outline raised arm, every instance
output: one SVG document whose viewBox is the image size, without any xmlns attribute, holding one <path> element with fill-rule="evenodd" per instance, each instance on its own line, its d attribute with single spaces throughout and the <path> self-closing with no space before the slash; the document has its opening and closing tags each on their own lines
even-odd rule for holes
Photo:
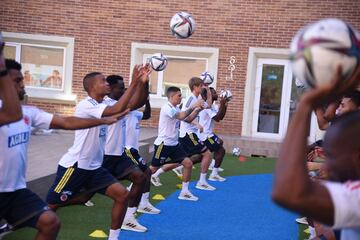
<svg viewBox="0 0 360 240">
<path fill-rule="evenodd" d="M 104 111 L 102 116 L 110 116 L 121 112 L 128 108 L 128 104 L 130 99 L 134 94 L 136 90 L 137 87 L 147 81 L 147 77 L 149 73 L 149 71 L 144 67 L 146 66 L 136 65 L 133 70 L 131 83 L 129 87 L 122 96 L 117 102 L 117 103 L 112 106 L 110 106 L 106 107 Z"/>
<path fill-rule="evenodd" d="M 53 129 L 58 129 L 73 130 L 89 128 L 104 124 L 109 125 L 114 123 L 124 116 L 129 113 L 130 109 L 126 109 L 126 110 L 120 113 L 114 115 L 110 117 L 106 117 L 98 119 L 99 118 L 80 118 L 71 116 L 69 117 L 63 117 L 56 115 L 54 115 L 52 120 L 50 124 L 50 128 Z"/>
<path fill-rule="evenodd" d="M 212 118 L 217 122 L 218 122 L 224 119 L 226 113 L 227 107 L 228 102 L 227 101 L 225 98 L 220 97 L 220 103 L 219 110 L 215 116 Z"/>
<path fill-rule="evenodd" d="M 130 110 L 135 110 L 143 106 L 146 102 L 148 98 L 149 94 L 149 83 L 148 81 L 144 83 L 142 81 L 137 88 L 134 94 L 130 99 L 129 103 L 128 104 L 128 108 L 132 109 Z"/>
<path fill-rule="evenodd" d="M 13 83 L 6 69 L 5 62 L 3 54 L 4 43 L 0 41 L 0 94 L 0 98 L 2 101 L 2 105 L 0 109 L 0 126 L 14 122 L 20 120 L 22 117 L 22 112 L 20 102 Z"/>
<path fill-rule="evenodd" d="M 298 109 L 293 116 L 286 135 L 280 150 L 280 154 L 276 164 L 274 185 L 272 195 L 274 201 L 287 208 L 319 221 L 328 225 L 332 225 L 334 221 L 334 207 L 329 192 L 324 186 L 317 182 L 311 181 L 308 176 L 306 165 L 307 139 L 309 133 L 311 113 L 313 109 L 338 99 L 348 91 L 355 88 L 359 82 L 360 70 L 360 66 L 348 82 L 345 84 L 341 80 L 341 68 L 338 69 L 337 74 L 331 84 L 326 86 L 317 88 L 305 93 L 302 97 L 299 104 Z"/>
<path fill-rule="evenodd" d="M 151 116 L 151 108 L 149 98 L 148 98 L 145 104 L 145 108 L 144 108 L 142 120 L 146 120 L 150 118 Z"/>
<path fill-rule="evenodd" d="M 204 107 L 204 100 L 200 99 L 188 109 L 185 112 L 189 114 L 184 118 L 178 120 L 182 120 L 188 123 L 192 123 L 195 118 L 196 118 L 198 114 Z"/>
<path fill-rule="evenodd" d="M 318 126 L 320 130 L 325 130 L 327 129 L 329 125 L 329 121 L 324 117 L 325 113 L 325 111 L 323 107 L 320 107 L 314 110 L 314 111 L 317 118 L 317 120 Z"/>
</svg>

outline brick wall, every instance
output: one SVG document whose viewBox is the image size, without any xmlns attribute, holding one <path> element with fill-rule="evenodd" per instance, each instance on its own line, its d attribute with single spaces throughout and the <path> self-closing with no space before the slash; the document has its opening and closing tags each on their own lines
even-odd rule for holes
<svg viewBox="0 0 360 240">
<path fill-rule="evenodd" d="M 299 28 L 310 21 L 328 17 L 337 17 L 349 22 L 356 28 L 360 30 L 360 9 L 358 0 L 289 1 L 281 0 L 255 0 L 242 1 L 238 0 L 174 1 L 133 0 L 129 1 L 119 0 L 90 0 L 86 1 L 78 0 L 48 1 L 34 0 L 2 0 L 0 7 L 0 29 L 4 31 L 35 34 L 66 36 L 75 37 L 75 50 L 73 76 L 73 93 L 78 95 L 78 100 L 85 96 L 82 86 L 82 78 L 89 71 L 100 71 L 106 74 L 120 73 L 127 79 L 129 74 L 130 50 L 132 42 L 145 42 L 163 44 L 215 47 L 220 49 L 218 76 L 218 88 L 226 88 L 232 91 L 234 98 L 229 107 L 228 113 L 224 121 L 216 126 L 219 133 L 240 134 L 241 130 L 244 93 L 248 52 L 248 47 L 265 47 L 284 48 L 288 47 L 292 37 Z M 190 12 L 194 17 L 197 23 L 196 33 L 189 39 L 185 40 L 177 40 L 169 32 L 169 20 L 174 13 L 181 10 Z M 29 101 L 48 111 L 64 114 L 71 114 L 75 106 L 67 104 L 51 104 L 43 102 Z M 234 73 L 235 82 L 228 83 L 224 80 L 227 73 L 228 61 L 230 56 L 236 56 L 237 62 L 237 67 Z M 159 112 L 154 110 L 152 119 L 142 123 L 146 126 L 157 126 Z"/>
</svg>

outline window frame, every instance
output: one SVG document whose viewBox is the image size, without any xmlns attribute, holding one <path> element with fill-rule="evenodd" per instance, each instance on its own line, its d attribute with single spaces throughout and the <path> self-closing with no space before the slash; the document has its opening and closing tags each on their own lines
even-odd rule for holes
<svg viewBox="0 0 360 240">
<path fill-rule="evenodd" d="M 69 103 L 75 104 L 76 102 L 77 95 L 72 94 L 73 70 L 74 46 L 74 38 L 68 37 L 53 36 L 30 34 L 19 33 L 3 32 L 3 37 L 5 42 L 7 46 L 16 46 L 16 61 L 20 62 L 21 58 L 21 46 L 30 46 L 47 48 L 52 49 L 64 49 L 63 62 L 63 70 L 62 74 L 63 78 L 62 88 L 60 89 L 45 87 L 27 86 L 26 91 L 29 99 L 34 99 L 40 101 L 52 102 Z"/>
</svg>

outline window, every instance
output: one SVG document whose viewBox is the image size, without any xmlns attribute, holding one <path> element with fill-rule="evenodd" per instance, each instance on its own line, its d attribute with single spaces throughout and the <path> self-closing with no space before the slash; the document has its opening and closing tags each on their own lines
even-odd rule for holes
<svg viewBox="0 0 360 240">
<path fill-rule="evenodd" d="M 140 62 L 145 63 L 154 53 L 161 52 L 168 58 L 168 64 L 165 70 L 160 72 L 152 71 L 150 78 L 150 98 L 152 107 L 161 107 L 166 101 L 166 96 L 165 94 L 168 87 L 172 86 L 176 86 L 180 88 L 184 98 L 190 94 L 190 90 L 188 86 L 188 82 L 191 77 L 198 76 L 204 71 L 208 71 L 214 74 L 215 79 L 212 85 L 216 86 L 216 80 L 218 56 L 218 49 L 214 48 L 189 47 L 187 46 L 173 46 L 149 44 L 133 43 L 132 46 L 131 67 Z"/>
<path fill-rule="evenodd" d="M 4 33 L 4 38 L 6 43 L 5 50 L 5 56 L 8 58 L 14 59 L 22 64 L 22 72 L 24 76 L 24 81 L 26 88 L 27 94 L 32 98 L 47 99 L 51 99 L 59 101 L 75 101 L 76 96 L 72 95 L 72 67 L 73 55 L 74 39 L 70 38 L 49 36 L 35 35 L 12 33 Z"/>
</svg>

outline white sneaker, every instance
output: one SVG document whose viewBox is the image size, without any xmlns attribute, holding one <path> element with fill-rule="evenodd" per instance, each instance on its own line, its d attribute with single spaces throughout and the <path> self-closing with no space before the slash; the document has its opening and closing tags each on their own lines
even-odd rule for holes
<svg viewBox="0 0 360 240">
<path fill-rule="evenodd" d="M 211 162 L 211 164 L 209 166 L 208 170 L 212 171 L 214 167 L 215 163 L 215 162 L 214 158 Z M 218 169 L 219 173 L 220 172 L 224 171 L 224 169 L 220 167 Z"/>
<path fill-rule="evenodd" d="M 143 205 L 139 205 L 138 210 L 137 208 L 137 212 L 147 214 L 158 214 L 162 211 L 160 210 L 155 207 L 149 202 Z"/>
<path fill-rule="evenodd" d="M 308 222 L 306 217 L 301 217 L 303 218 L 298 218 L 297 217 L 296 222 L 300 224 L 308 225 Z"/>
<path fill-rule="evenodd" d="M 162 186 L 162 182 L 161 184 L 160 179 L 159 177 L 156 177 L 152 175 L 151 178 L 151 183 L 155 186 L 157 187 Z"/>
<path fill-rule="evenodd" d="M 93 207 L 95 205 L 92 201 L 88 200 L 84 205 L 88 207 Z"/>
<path fill-rule="evenodd" d="M 0 239 L 6 235 L 12 232 L 10 225 L 6 224 L 5 224 L 1 226 L 0 227 Z"/>
<path fill-rule="evenodd" d="M 198 189 L 203 190 L 212 191 L 216 190 L 216 188 L 210 185 L 206 182 L 200 183 L 202 182 L 197 182 L 196 187 Z"/>
<path fill-rule="evenodd" d="M 194 196 L 190 191 L 185 191 L 187 192 L 180 192 L 179 197 L 178 195 L 178 199 L 183 200 L 194 201 L 198 201 L 198 197 Z"/>
<path fill-rule="evenodd" d="M 133 217 L 131 217 L 124 219 L 121 229 L 124 230 L 139 232 L 146 232 L 148 229 L 140 224 L 135 218 L 135 217 L 131 216 Z"/>
<path fill-rule="evenodd" d="M 178 168 L 175 168 L 171 170 L 176 174 L 178 178 L 182 179 L 183 175 L 182 170 Z"/>
<path fill-rule="evenodd" d="M 217 181 L 222 182 L 226 181 L 226 178 L 224 178 L 219 175 L 218 174 L 214 175 L 211 174 L 208 179 L 208 180 L 213 181 Z"/>
</svg>

